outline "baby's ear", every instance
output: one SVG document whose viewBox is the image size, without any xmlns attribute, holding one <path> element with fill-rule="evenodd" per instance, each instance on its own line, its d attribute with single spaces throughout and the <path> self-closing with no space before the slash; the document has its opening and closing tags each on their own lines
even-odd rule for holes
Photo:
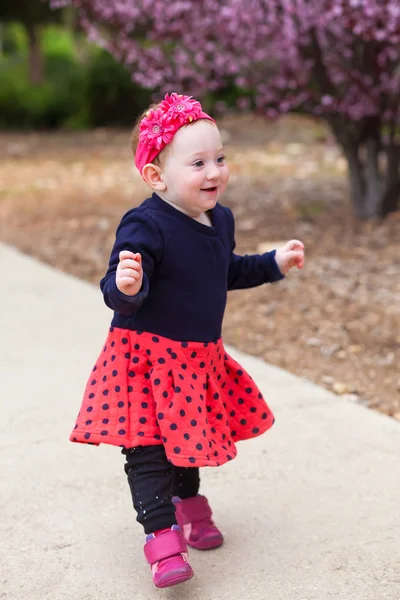
<svg viewBox="0 0 400 600">
<path fill-rule="evenodd" d="M 166 185 L 162 178 L 162 172 L 159 166 L 152 163 L 148 163 L 143 167 L 142 174 L 143 180 L 153 189 L 157 191 L 165 191 Z"/>
</svg>

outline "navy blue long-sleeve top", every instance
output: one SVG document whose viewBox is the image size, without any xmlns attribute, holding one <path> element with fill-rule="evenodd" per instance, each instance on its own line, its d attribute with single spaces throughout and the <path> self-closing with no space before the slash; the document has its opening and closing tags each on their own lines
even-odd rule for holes
<svg viewBox="0 0 400 600">
<path fill-rule="evenodd" d="M 235 254 L 234 219 L 231 210 L 217 203 L 209 213 L 213 226 L 205 225 L 186 215 L 153 194 L 138 207 L 126 212 L 118 226 L 107 272 L 100 284 L 106 305 L 114 311 L 112 325 L 121 328 L 144 331 L 180 341 L 212 342 L 220 338 L 228 290 L 249 288 L 284 278 L 275 261 L 275 250 L 264 254 L 239 256 Z M 143 274 L 142 289 L 134 296 L 126 296 L 116 287 L 116 271 L 119 261 L 119 254 L 123 249 L 142 254 Z"/>
</svg>

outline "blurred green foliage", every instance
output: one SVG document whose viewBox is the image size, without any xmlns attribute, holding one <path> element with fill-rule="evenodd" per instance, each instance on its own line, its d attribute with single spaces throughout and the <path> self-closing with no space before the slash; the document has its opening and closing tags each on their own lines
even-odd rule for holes
<svg viewBox="0 0 400 600">
<path fill-rule="evenodd" d="M 3 42 L 3 54 L 0 54 L 0 128 L 7 129 L 48 128 L 84 128 L 96 126 L 131 126 L 138 115 L 150 103 L 150 92 L 133 84 L 128 71 L 105 51 L 95 46 L 88 44 L 84 38 L 69 30 L 56 25 L 42 27 L 41 46 L 44 64 L 44 83 L 36 86 L 29 83 L 28 64 L 28 43 L 23 27 L 14 23 L 4 27 Z"/>
</svg>

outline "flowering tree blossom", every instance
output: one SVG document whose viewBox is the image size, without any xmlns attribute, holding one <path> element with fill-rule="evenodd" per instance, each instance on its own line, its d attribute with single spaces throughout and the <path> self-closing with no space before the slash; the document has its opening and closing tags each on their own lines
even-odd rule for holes
<svg viewBox="0 0 400 600">
<path fill-rule="evenodd" d="M 142 86 L 160 91 L 178 91 L 200 97 L 233 81 L 244 91 L 240 106 L 259 112 L 271 118 L 296 110 L 321 117 L 328 122 L 348 161 L 351 192 L 356 214 L 362 219 L 382 215 L 398 208 L 400 189 L 400 141 L 397 129 L 400 119 L 400 0 L 173 0 L 51 0 L 53 7 L 75 4 L 90 39 L 110 50 L 115 57 L 125 63 L 131 71 L 133 79 Z"/>
</svg>

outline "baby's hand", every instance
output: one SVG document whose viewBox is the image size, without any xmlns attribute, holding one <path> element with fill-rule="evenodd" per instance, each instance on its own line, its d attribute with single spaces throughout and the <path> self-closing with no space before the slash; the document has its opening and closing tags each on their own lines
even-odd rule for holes
<svg viewBox="0 0 400 600">
<path fill-rule="evenodd" d="M 142 259 L 140 254 L 125 250 L 120 252 L 119 257 L 119 262 L 116 273 L 116 284 L 118 289 L 124 294 L 131 296 L 135 295 L 141 290 L 143 278 Z"/>
<path fill-rule="evenodd" d="M 275 255 L 275 259 L 280 270 L 285 276 L 292 267 L 297 266 L 297 268 L 302 269 L 304 265 L 304 247 L 303 243 L 297 240 L 292 240 L 288 242 L 283 247 L 277 250 Z"/>
</svg>

